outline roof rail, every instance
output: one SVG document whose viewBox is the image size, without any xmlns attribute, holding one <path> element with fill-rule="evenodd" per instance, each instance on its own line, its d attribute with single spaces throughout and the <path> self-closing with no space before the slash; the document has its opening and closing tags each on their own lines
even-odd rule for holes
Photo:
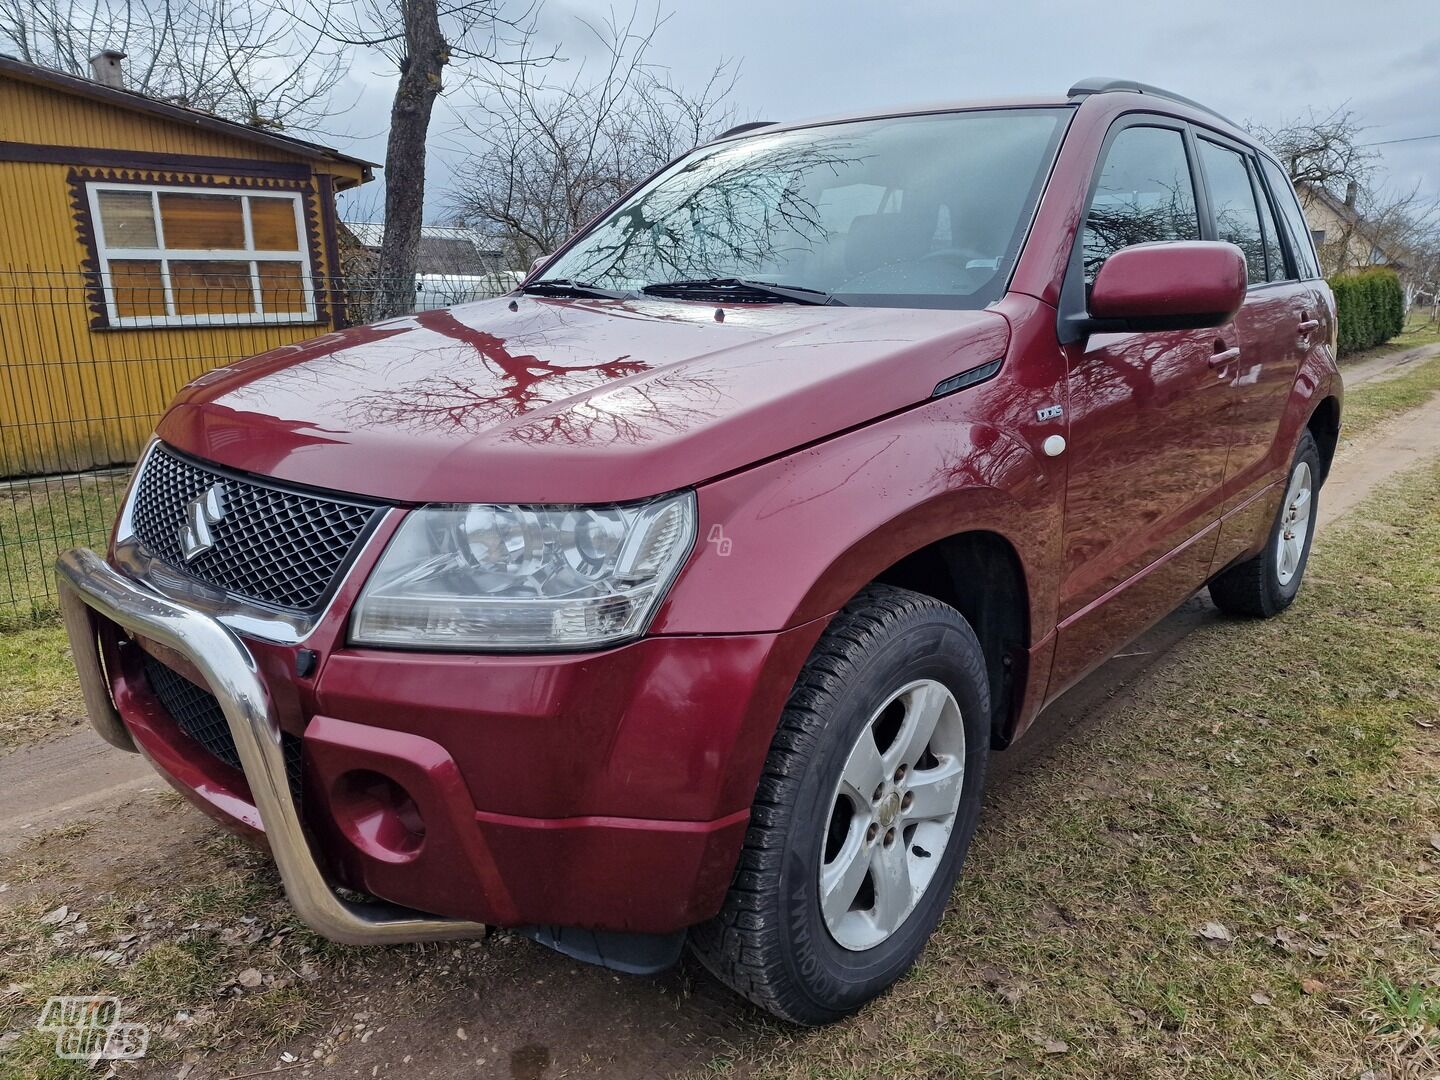
<svg viewBox="0 0 1440 1080">
<path fill-rule="evenodd" d="M 1233 127 L 1239 126 L 1215 110 L 1192 99 L 1160 87 L 1134 80 L 1104 77 L 1093 77 L 1080 80 L 1068 90 L 1067 97 L 1072 99 L 1110 92 L 1129 92 L 1158 97 L 1189 106 L 1212 116 Z"/>
<path fill-rule="evenodd" d="M 715 136 L 714 139 L 721 139 L 769 126 L 773 126 L 776 122 L 772 121 L 754 121 L 741 124 L 733 127 Z"/>
</svg>

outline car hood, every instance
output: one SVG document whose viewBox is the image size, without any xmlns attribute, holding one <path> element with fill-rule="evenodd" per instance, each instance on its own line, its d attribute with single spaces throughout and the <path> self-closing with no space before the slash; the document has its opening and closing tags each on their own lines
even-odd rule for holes
<svg viewBox="0 0 1440 1080">
<path fill-rule="evenodd" d="M 171 445 L 217 463 L 287 481 L 403 502 L 620 502 L 682 488 L 757 462 L 924 400 L 941 380 L 1004 356 L 1008 323 L 995 312 L 739 304 L 721 310 L 697 303 L 517 298 L 430 311 L 326 335 L 205 374 L 184 390 L 161 422 L 158 435 Z"/>
</svg>

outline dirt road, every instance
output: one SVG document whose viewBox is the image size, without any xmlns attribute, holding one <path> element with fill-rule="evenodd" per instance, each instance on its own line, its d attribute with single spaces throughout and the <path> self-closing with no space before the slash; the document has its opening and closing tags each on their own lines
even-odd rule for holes
<svg viewBox="0 0 1440 1080">
<path fill-rule="evenodd" d="M 296 1062 L 290 1075 L 445 1077 L 465 1076 L 536 1080 L 564 1076 L 631 1078 L 656 1077 L 713 1064 L 742 1049 L 763 1051 L 775 1028 L 689 964 L 655 979 L 628 978 L 574 963 L 519 939 L 503 935 L 478 946 L 376 950 L 350 985 L 318 987 L 335 1025 L 373 1032 L 363 1040 L 350 1038 L 308 1069 Z M 77 820 L 92 826 L 82 845 L 107 877 L 149 876 L 189 858 L 211 827 L 200 815 L 166 805 L 153 774 L 136 758 L 110 749 L 87 733 L 0 758 L 0 857 L 28 836 Z M 1027 779 L 1119 708 L 1138 681 L 1157 676 L 1195 628 L 1221 619 L 1203 596 L 1193 599 L 1054 704 L 1016 748 L 998 756 L 986 818 L 998 822 L 1024 804 Z M 1362 445 L 1349 446 L 1338 459 L 1320 502 L 1321 525 L 1345 513 L 1382 482 L 1440 452 L 1439 397 Z M 263 1070 L 279 1063 L 282 1048 L 308 1059 L 316 1041 L 313 1035 L 258 1053 L 248 1067 Z M 223 1061 L 200 1059 L 188 1076 L 194 1080 L 244 1071 L 233 1057 Z M 150 1075 L 175 1075 L 174 1066 Z"/>
<path fill-rule="evenodd" d="M 1368 359 L 1345 365 L 1342 369 L 1345 385 L 1351 389 L 1369 382 L 1382 382 L 1405 375 L 1415 364 L 1440 355 L 1440 343 L 1419 346 L 1400 352 L 1383 352 Z"/>
</svg>

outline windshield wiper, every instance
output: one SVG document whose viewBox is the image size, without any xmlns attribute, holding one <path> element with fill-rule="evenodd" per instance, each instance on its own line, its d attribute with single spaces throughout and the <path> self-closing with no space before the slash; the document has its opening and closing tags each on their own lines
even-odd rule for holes
<svg viewBox="0 0 1440 1080">
<path fill-rule="evenodd" d="M 643 287 L 642 292 L 651 295 L 674 295 L 681 299 L 696 293 L 705 294 L 705 299 L 732 299 L 741 301 L 758 296 L 767 299 L 814 305 L 845 305 L 830 293 L 817 289 L 732 277 L 655 283 Z"/>
<path fill-rule="evenodd" d="M 605 288 L 564 278 L 555 278 L 529 282 L 520 288 L 521 293 L 551 296 L 565 296 L 622 300 L 633 298 L 633 293 Z"/>
</svg>

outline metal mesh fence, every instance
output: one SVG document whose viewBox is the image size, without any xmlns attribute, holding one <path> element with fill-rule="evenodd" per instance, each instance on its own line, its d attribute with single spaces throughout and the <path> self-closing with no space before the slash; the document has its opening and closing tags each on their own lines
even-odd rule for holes
<svg viewBox="0 0 1440 1080">
<path fill-rule="evenodd" d="M 185 384 L 206 372 L 262 352 L 397 312 L 381 310 L 385 282 L 370 277 L 282 282 L 223 267 L 199 268 L 154 282 L 119 269 L 107 274 L 0 269 L 0 628 L 53 616 L 56 601 L 51 569 L 58 552 L 78 544 L 103 549 L 135 460 L 167 405 Z M 429 309 L 501 294 L 512 284 L 500 275 L 455 277 L 426 275 L 414 281 L 412 310 Z"/>
</svg>

